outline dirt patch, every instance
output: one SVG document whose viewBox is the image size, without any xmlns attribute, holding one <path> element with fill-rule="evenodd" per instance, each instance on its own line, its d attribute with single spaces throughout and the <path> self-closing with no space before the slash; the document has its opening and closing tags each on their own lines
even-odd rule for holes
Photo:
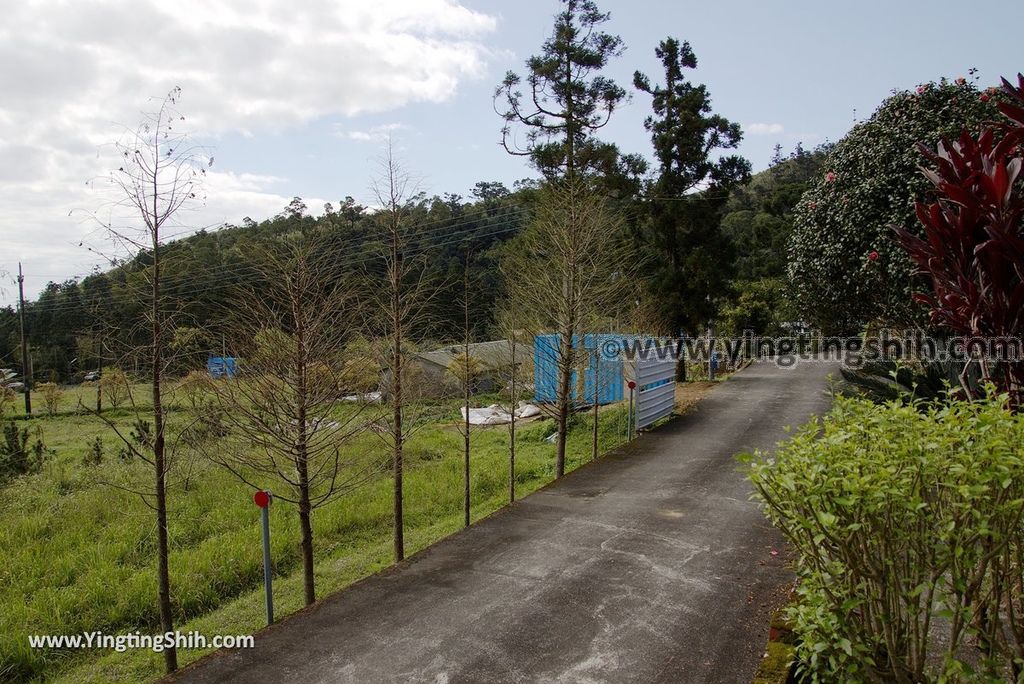
<svg viewBox="0 0 1024 684">
<path fill-rule="evenodd" d="M 705 381 L 693 381 L 695 382 L 677 383 L 675 394 L 676 413 L 682 415 L 692 408 L 718 384 L 717 382 Z"/>
</svg>

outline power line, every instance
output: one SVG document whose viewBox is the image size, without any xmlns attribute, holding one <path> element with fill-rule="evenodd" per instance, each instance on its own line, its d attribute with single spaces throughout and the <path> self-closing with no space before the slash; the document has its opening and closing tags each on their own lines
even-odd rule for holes
<svg viewBox="0 0 1024 684">
<path fill-rule="evenodd" d="M 207 273 L 216 272 L 219 277 L 211 282 L 225 282 L 237 277 L 257 274 L 256 268 L 243 264 L 228 265 L 222 264 L 208 267 L 204 270 L 194 271 L 190 275 L 201 277 Z M 635 199 L 649 201 L 692 202 L 715 202 L 729 198 L 729 193 L 714 195 L 694 193 L 677 197 L 671 197 L 648 195 L 638 195 Z M 463 222 L 449 223 L 452 217 L 416 224 L 416 228 L 437 225 L 436 229 L 416 235 L 412 239 L 432 237 L 431 233 L 439 233 L 454 227 L 475 222 L 480 219 L 469 219 Z M 85 274 L 64 275 L 58 274 L 36 274 L 25 277 L 34 278 L 45 277 L 62 279 L 58 281 L 49 281 L 59 284 L 70 281 L 79 282 L 95 273 L 90 272 Z M 118 269 L 132 273 L 145 273 L 148 267 L 131 264 L 124 264 L 100 273 L 107 274 Z M 491 215 L 493 208 L 482 207 L 466 212 L 457 218 L 461 220 L 476 215 L 485 218 Z M 523 204 L 502 205 L 498 210 L 511 209 L 513 213 L 525 212 L 529 209 Z M 61 308 L 61 304 L 50 306 L 33 303 L 31 307 L 33 312 Z M 198 233 L 198 231 L 181 240 L 175 239 L 162 246 L 173 249 L 172 245 L 179 246 Z M 354 239 L 336 246 L 342 248 L 367 242 L 367 239 Z M 172 265 L 178 256 L 172 253 L 165 262 Z M 244 229 L 244 227 L 224 225 L 223 229 Z M 188 293 L 179 288 L 178 292 L 182 294 Z M 214 231 L 207 234 L 214 234 L 221 231 Z"/>
<path fill-rule="evenodd" d="M 671 197 L 651 195 L 637 195 L 634 199 L 652 201 L 689 202 L 711 202 L 729 198 L 730 192 L 719 195 L 710 195 L 699 193 L 694 193 L 676 197 Z M 43 273 L 25 274 L 25 278 L 57 278 L 63 280 L 54 282 L 63 282 L 69 280 L 80 280 L 94 274 L 94 272 L 70 274 L 47 274 Z M 166 247 L 182 244 L 187 240 L 205 229 L 183 231 L 170 237 L 171 242 L 164 245 Z M 472 215 L 489 214 L 493 209 L 484 207 L 466 212 L 457 218 L 462 219 Z M 224 224 L 219 230 L 207 231 L 207 235 L 211 235 L 227 230 L 245 230 L 245 226 L 240 226 Z M 419 227 L 440 224 L 453 219 L 448 218 L 417 224 Z M 526 208 L 524 204 L 504 205 L 501 209 L 512 208 L 517 211 Z M 364 214 L 363 217 L 372 217 L 374 214 Z M 448 225 L 440 228 L 452 227 Z M 187 236 L 179 240 L 180 236 Z M 119 267 L 107 270 L 113 270 Z"/>
<path fill-rule="evenodd" d="M 349 253 L 347 257 L 366 257 L 356 259 L 346 258 L 340 263 L 349 266 L 380 258 L 379 249 L 373 244 L 373 239 L 357 239 L 331 245 L 339 250 L 352 246 L 360 245 L 361 249 Z M 205 281 L 204 285 L 221 283 L 252 275 L 258 275 L 260 271 L 258 266 L 246 264 L 237 264 L 232 267 L 214 267 L 206 270 L 199 275 L 216 273 L 217 277 Z M 468 221 L 442 226 L 434 230 L 410 235 L 409 242 L 434 239 L 454 227 L 464 226 L 474 222 Z M 471 234 L 479 228 L 487 228 L 487 226 L 475 226 L 464 230 L 450 233 L 447 237 Z M 169 284 L 166 291 L 168 295 L 182 294 L 191 291 Z M 424 249 L 443 246 L 459 240 L 451 241 L 444 240 L 426 245 Z M 327 253 L 322 258 L 333 258 L 333 254 Z M 173 262 L 173 257 L 164 263 Z"/>
<path fill-rule="evenodd" d="M 459 216 L 414 223 L 409 229 L 418 231 L 408 237 L 410 241 L 431 240 L 454 228 L 474 224 L 472 228 L 451 233 L 456 236 L 474 232 L 487 218 L 506 219 L 513 217 L 523 217 L 530 208 L 521 202 L 493 207 L 483 207 L 465 212 Z M 216 277 L 203 280 L 202 284 L 189 289 L 174 284 L 166 285 L 165 294 L 172 297 L 180 297 L 205 291 L 259 274 L 259 267 L 244 263 L 222 264 L 191 271 L 187 274 L 192 281 L 214 273 Z M 350 255 L 357 259 L 346 258 L 340 264 L 347 266 L 359 265 L 381 258 L 381 253 L 375 246 L 366 244 L 376 241 L 372 233 L 346 240 L 335 242 L 331 246 L 339 250 L 358 245 L 361 249 Z M 695 193 L 678 197 L 646 195 L 636 196 L 638 200 L 684 202 L 709 202 L 727 199 L 730 194 L 712 195 Z M 162 247 L 171 249 L 172 253 L 165 257 L 164 264 L 171 266 L 179 259 L 184 260 L 189 256 L 184 253 L 175 253 L 175 248 L 186 244 L 188 238 L 168 242 Z M 125 263 L 102 273 L 107 274 L 119 270 L 126 273 L 147 274 L 149 266 Z M 57 311 L 66 307 L 61 301 L 47 304 L 35 303 L 29 305 L 32 313 L 44 313 Z M 462 240 L 433 242 L 424 249 L 444 247 Z M 509 231 L 501 230 L 492 233 L 482 233 L 471 237 L 481 238 L 495 236 Z M 84 276 L 72 276 L 62 282 L 88 277 L 91 273 Z M 244 227 L 231 226 L 226 228 L 245 230 Z M 423 231 L 419 229 L 431 226 L 435 228 Z"/>
<path fill-rule="evenodd" d="M 260 269 L 257 265 L 237 264 L 230 267 L 211 267 L 198 272 L 184 274 L 192 280 L 207 274 L 216 274 L 216 276 L 190 287 L 185 288 L 171 284 L 165 284 L 164 294 L 169 297 L 179 297 L 209 291 L 224 285 L 230 285 L 249 276 L 260 275 Z M 522 207 L 499 217 L 505 219 L 497 229 L 487 230 L 496 226 L 479 225 L 449 234 L 447 239 L 422 245 L 404 251 L 410 254 L 416 254 L 474 239 L 483 239 L 511 232 L 521 227 L 521 222 L 509 223 L 509 219 L 519 219 L 527 210 Z M 383 255 L 375 245 L 366 245 L 367 240 L 352 240 L 335 246 L 342 250 L 347 246 L 362 243 L 362 249 L 349 253 L 346 258 L 338 262 L 339 266 L 352 267 L 380 259 Z M 453 227 L 468 225 L 476 221 L 463 221 L 423 233 L 415 233 L 408 238 L 411 243 L 432 239 Z M 31 313 L 44 313 L 57 311 L 68 307 L 64 302 L 35 303 L 30 308 Z M 146 273 L 145 268 L 130 272 Z M 170 257 L 164 264 L 173 263 L 174 258 Z M 327 254 L 322 258 L 331 258 L 334 254 Z M 481 228 L 484 232 L 475 232 Z"/>
<path fill-rule="evenodd" d="M 489 218 L 493 209 L 484 207 L 464 213 L 460 216 L 423 222 L 418 222 L 412 225 L 411 229 L 418 230 L 425 227 L 437 226 L 433 229 L 419 232 L 411 236 L 412 240 L 423 238 L 431 238 L 453 228 L 479 222 L 484 218 Z M 114 267 L 102 273 L 108 273 L 119 270 L 133 272 L 143 272 L 148 265 L 144 265 L 140 268 L 134 264 L 125 263 Z M 373 240 L 363 237 L 333 244 L 340 247 L 353 246 Z M 529 209 L 525 205 L 519 203 L 511 205 L 505 205 L 500 209 L 512 209 L 511 214 L 521 214 Z M 83 275 L 63 276 L 54 274 L 53 277 L 64 278 L 64 281 L 76 279 L 84 279 L 93 273 Z M 161 246 L 168 249 L 185 244 L 185 240 L 170 242 Z M 178 255 L 171 254 L 165 256 L 164 264 L 173 264 Z M 224 266 L 211 266 L 205 272 L 216 271 L 220 273 L 224 272 Z M 510 212 L 503 211 L 492 218 L 507 218 Z M 234 269 L 242 265 L 236 265 L 227 268 Z"/>
</svg>

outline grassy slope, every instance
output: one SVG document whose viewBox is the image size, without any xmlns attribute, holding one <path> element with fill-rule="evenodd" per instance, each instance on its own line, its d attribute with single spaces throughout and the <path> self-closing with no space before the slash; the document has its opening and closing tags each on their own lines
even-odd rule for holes
<svg viewBox="0 0 1024 684">
<path fill-rule="evenodd" d="M 53 451 L 43 473 L 14 481 L 0 498 L 0 548 L 5 549 L 5 562 L 0 564 L 0 679 L 35 677 L 68 681 L 145 681 L 160 675 L 161 656 L 146 651 L 45 653 L 28 650 L 26 634 L 68 634 L 97 629 L 112 635 L 156 626 L 153 515 L 139 497 L 103 484 L 134 468 L 142 478 L 148 473 L 142 465 L 126 466 L 117 459 L 118 439 L 96 417 L 69 413 L 91 394 L 79 389 L 64 396 L 63 415 L 37 418 L 22 424 L 41 428 L 46 447 Z M 187 487 L 171 493 L 172 587 L 180 631 L 197 630 L 207 634 L 249 634 L 264 625 L 258 519 L 249 489 L 218 468 L 197 460 Z M 390 479 L 381 478 L 314 513 L 318 596 L 324 596 L 391 564 Z M 461 528 L 461 435 L 449 426 L 433 424 L 418 431 L 407 447 L 406 550 L 410 554 Z M 491 427 L 473 432 L 473 518 L 481 518 L 507 503 L 507 430 Z M 272 511 L 276 612 L 281 617 L 302 606 L 297 517 L 288 505 L 277 505 Z M 517 497 L 538 489 L 553 478 L 553 446 L 543 440 L 553 430 L 551 420 L 522 426 L 517 439 Z M 568 466 L 573 469 L 590 457 L 590 433 L 583 417 L 570 434 Z M 624 410 L 602 411 L 602 450 L 613 448 L 625 438 Z M 82 458 L 97 435 L 104 441 L 105 460 L 101 466 L 83 466 Z M 370 434 L 354 442 L 352 449 L 384 454 L 384 446 Z M 178 662 L 186 664 L 205 654 L 201 651 L 181 651 Z M 123 409 L 110 412 L 123 425 L 131 415 Z M 447 410 L 453 419 L 458 414 L 454 402 Z"/>
</svg>

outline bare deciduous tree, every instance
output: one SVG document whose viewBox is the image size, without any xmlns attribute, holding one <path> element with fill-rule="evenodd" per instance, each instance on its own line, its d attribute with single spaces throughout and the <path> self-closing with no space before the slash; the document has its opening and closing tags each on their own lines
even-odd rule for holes
<svg viewBox="0 0 1024 684">
<path fill-rule="evenodd" d="M 542 191 L 534 218 L 507 252 L 504 267 L 507 274 L 515 274 L 505 282 L 509 297 L 514 300 L 524 327 L 534 333 L 555 332 L 558 338 L 553 360 L 557 370 L 554 415 L 557 421 L 556 477 L 564 476 L 568 419 L 575 406 L 572 383 L 573 373 L 585 361 L 581 336 L 593 320 L 601 318 L 618 303 L 629 279 L 624 271 L 626 262 L 617 237 L 622 228 L 621 219 L 581 181 L 547 185 Z"/>
<path fill-rule="evenodd" d="M 508 353 L 508 365 L 503 368 L 507 383 L 509 423 L 508 497 L 510 505 L 515 501 L 516 467 L 516 432 L 519 404 L 526 397 L 531 395 L 528 390 L 528 383 L 532 381 L 532 365 L 530 356 L 524 348 L 524 334 L 515 297 L 515 289 L 506 287 L 506 297 L 496 317 L 496 326 L 507 345 Z M 506 271 L 506 263 L 499 267 L 505 282 L 517 275 Z"/>
<path fill-rule="evenodd" d="M 388 411 L 382 418 L 383 428 L 377 432 L 388 445 L 392 455 L 393 501 L 393 543 L 395 561 L 401 561 L 405 557 L 404 541 L 403 504 L 404 444 L 420 422 L 408 414 L 409 405 L 419 389 L 415 384 L 416 367 L 410 356 L 406 336 L 426 313 L 425 301 L 429 299 L 423 274 L 425 254 L 414 252 L 417 227 L 412 215 L 415 196 L 415 185 L 409 174 L 403 170 L 389 141 L 380 164 L 380 172 L 370 185 L 380 208 L 376 213 L 374 222 L 383 265 L 383 287 L 376 286 L 369 288 L 370 312 L 367 322 L 372 338 L 382 341 L 378 348 L 381 354 L 384 380 L 383 392 Z"/>
<path fill-rule="evenodd" d="M 116 196 L 109 204 L 107 218 L 94 215 L 117 246 L 144 255 L 150 264 L 145 273 L 148 278 L 147 299 L 148 342 L 143 357 L 150 373 L 152 404 L 150 411 L 153 428 L 143 439 L 135 439 L 118 429 L 118 433 L 130 451 L 150 465 L 153 471 L 153 489 L 134 489 L 154 508 L 156 515 L 158 567 L 158 595 L 161 630 L 173 631 L 173 622 L 168 564 L 167 479 L 171 461 L 168 456 L 163 380 L 166 361 L 165 356 L 167 313 L 161 288 L 162 244 L 169 229 L 182 226 L 178 216 L 193 203 L 201 200 L 202 180 L 212 160 L 205 149 L 195 144 L 184 127 L 184 118 L 176 108 L 182 91 L 176 87 L 160 103 L 155 112 L 145 113 L 137 128 L 127 130 L 122 138 L 113 145 L 118 157 L 118 168 L 110 173 L 109 180 Z M 169 673 L 177 668 L 177 655 L 173 645 L 164 651 L 165 668 Z"/>
<path fill-rule="evenodd" d="M 596 332 L 588 336 L 584 335 L 584 341 L 589 337 L 590 343 L 586 344 L 585 359 L 588 366 L 585 371 L 587 380 L 592 380 L 582 393 L 586 401 L 591 402 L 591 460 L 596 461 L 600 453 L 600 406 L 608 388 L 618 386 L 622 379 L 623 361 L 616 350 L 615 355 L 609 356 L 604 344 L 608 337 L 598 332 L 616 332 L 618 328 L 614 320 L 606 317 L 590 321 L 590 329 Z"/>
<path fill-rule="evenodd" d="M 235 376 L 208 381 L 215 411 L 207 414 L 208 424 L 222 429 L 223 437 L 207 449 L 210 458 L 256 489 L 271 489 L 275 498 L 296 506 L 300 523 L 305 603 L 315 601 L 312 511 L 347 493 L 380 469 L 369 456 L 354 456 L 344 451 L 345 444 L 362 426 L 361 406 L 343 401 L 346 360 L 343 351 L 347 337 L 351 335 L 352 301 L 349 284 L 335 272 L 315 240 L 288 239 L 252 255 L 255 280 L 235 299 L 245 304 L 234 309 L 225 328 L 227 349 L 240 360 Z"/>
<path fill-rule="evenodd" d="M 449 371 L 456 377 L 462 388 L 463 393 L 462 422 L 459 429 L 464 439 L 463 467 L 464 501 L 464 527 L 470 526 L 471 496 L 470 466 L 471 462 L 471 434 L 470 407 L 473 384 L 480 371 L 480 364 L 471 354 L 470 297 L 470 252 L 467 246 L 464 256 L 462 304 L 463 312 L 463 328 L 462 353 L 449 366 Z"/>
</svg>

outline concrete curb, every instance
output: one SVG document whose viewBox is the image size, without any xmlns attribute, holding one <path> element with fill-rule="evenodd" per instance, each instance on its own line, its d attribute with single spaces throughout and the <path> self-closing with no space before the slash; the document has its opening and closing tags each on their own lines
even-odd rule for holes
<svg viewBox="0 0 1024 684">
<path fill-rule="evenodd" d="M 797 681 L 795 675 L 796 667 L 795 644 L 796 638 L 791 625 L 784 616 L 785 606 L 775 612 L 770 623 L 769 638 L 763 658 L 753 678 L 753 684 L 790 684 Z"/>
</svg>

